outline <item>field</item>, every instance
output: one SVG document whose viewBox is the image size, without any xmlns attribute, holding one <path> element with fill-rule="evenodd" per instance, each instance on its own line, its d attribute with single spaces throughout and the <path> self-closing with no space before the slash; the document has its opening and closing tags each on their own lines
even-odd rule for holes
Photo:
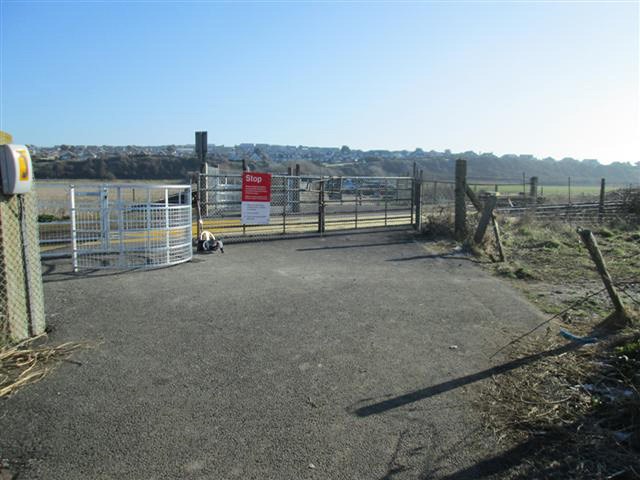
<svg viewBox="0 0 640 480">
<path fill-rule="evenodd" d="M 572 185 L 570 189 L 567 185 L 538 185 L 538 194 L 550 200 L 566 200 L 570 197 L 573 202 L 587 201 L 599 198 L 600 189 L 600 185 Z M 520 195 L 523 190 L 522 184 L 514 184 L 504 185 L 498 184 L 498 191 L 502 194 Z M 609 192 L 621 188 L 629 187 L 626 185 L 606 185 L 606 191 Z M 476 189 L 483 189 L 491 191 L 495 191 L 495 185 L 478 185 Z M 529 184 L 527 184 L 525 189 L 527 194 L 529 193 Z M 470 184 L 473 188 L 475 184 Z"/>
</svg>

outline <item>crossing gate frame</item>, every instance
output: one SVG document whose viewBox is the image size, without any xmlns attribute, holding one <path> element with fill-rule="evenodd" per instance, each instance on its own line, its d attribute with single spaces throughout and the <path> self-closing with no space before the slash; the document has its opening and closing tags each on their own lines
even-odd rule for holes
<svg viewBox="0 0 640 480">
<path fill-rule="evenodd" d="M 154 268 L 186 262 L 192 259 L 192 201 L 190 185 L 105 184 L 70 186 L 71 251 L 74 272 L 82 269 L 137 268 Z M 138 197 L 132 196 L 128 193 L 138 191 Z"/>
<path fill-rule="evenodd" d="M 241 240 L 320 234 L 331 231 L 372 228 L 414 226 L 416 217 L 415 180 L 411 177 L 337 177 L 272 175 L 271 218 L 269 225 L 243 225 L 241 218 L 241 200 L 242 174 L 201 173 L 197 175 L 196 188 L 196 212 L 202 220 L 204 228 L 226 239 Z"/>
</svg>

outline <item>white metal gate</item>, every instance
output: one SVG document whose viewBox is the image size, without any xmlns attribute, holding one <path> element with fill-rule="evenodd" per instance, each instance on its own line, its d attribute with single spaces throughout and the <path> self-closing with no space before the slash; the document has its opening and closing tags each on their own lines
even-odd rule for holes
<svg viewBox="0 0 640 480">
<path fill-rule="evenodd" d="M 118 185 L 83 185 L 70 187 L 70 210 L 72 255 L 74 271 L 82 269 L 126 268 L 152 268 L 185 262 L 192 258 L 192 220 L 191 189 L 190 185 L 144 185 L 122 184 Z"/>
</svg>

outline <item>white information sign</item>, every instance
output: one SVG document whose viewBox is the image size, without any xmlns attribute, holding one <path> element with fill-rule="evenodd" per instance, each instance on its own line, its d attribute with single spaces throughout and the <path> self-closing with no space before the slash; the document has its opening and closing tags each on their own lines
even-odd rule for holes
<svg viewBox="0 0 640 480">
<path fill-rule="evenodd" d="M 242 225 L 265 225 L 269 224 L 270 214 L 270 203 L 266 202 L 246 202 L 242 202 L 241 208 Z"/>
</svg>

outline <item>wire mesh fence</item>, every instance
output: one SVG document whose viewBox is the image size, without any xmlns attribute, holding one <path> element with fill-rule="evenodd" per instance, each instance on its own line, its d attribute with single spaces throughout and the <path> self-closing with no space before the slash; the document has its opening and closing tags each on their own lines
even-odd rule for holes
<svg viewBox="0 0 640 480">
<path fill-rule="evenodd" d="M 412 224 L 414 216 L 413 191 L 413 179 L 406 177 L 311 177 L 280 175 L 271 175 L 271 202 L 269 225 L 246 225 L 242 223 L 241 212 L 242 176 L 237 174 L 200 174 L 197 181 L 198 189 L 198 206 L 204 228 L 227 239 L 258 238 L 268 236 L 280 237 L 290 235 L 320 233 L 332 230 L 370 228 Z"/>
<path fill-rule="evenodd" d="M 189 185 L 83 185 L 70 188 L 71 247 L 74 270 L 113 268 L 151 268 L 185 262 L 192 258 L 192 222 L 191 189 Z"/>
<path fill-rule="evenodd" d="M 600 199 L 600 187 L 596 187 L 598 194 L 595 200 L 584 202 L 552 202 L 547 198 L 540 195 L 542 187 L 537 184 L 533 190 L 530 184 L 503 184 L 471 181 L 466 186 L 482 201 L 487 195 L 497 195 L 496 213 L 502 218 L 529 218 L 544 221 L 589 225 L 620 221 L 637 223 L 640 218 L 640 206 L 632 202 L 640 203 L 630 192 L 636 192 L 640 190 L 631 188 L 611 189 Z M 444 235 L 450 235 L 453 231 L 455 212 L 455 182 L 424 180 L 420 182 L 420 203 L 421 223 L 428 230 Z M 466 203 L 468 230 L 472 231 L 478 220 L 478 211 L 466 195 Z"/>
<path fill-rule="evenodd" d="M 37 209 L 35 193 L 31 193 L 6 197 L 0 193 L 0 342 L 7 340 L 20 340 L 44 331 L 45 322 L 37 223 Z"/>
</svg>

